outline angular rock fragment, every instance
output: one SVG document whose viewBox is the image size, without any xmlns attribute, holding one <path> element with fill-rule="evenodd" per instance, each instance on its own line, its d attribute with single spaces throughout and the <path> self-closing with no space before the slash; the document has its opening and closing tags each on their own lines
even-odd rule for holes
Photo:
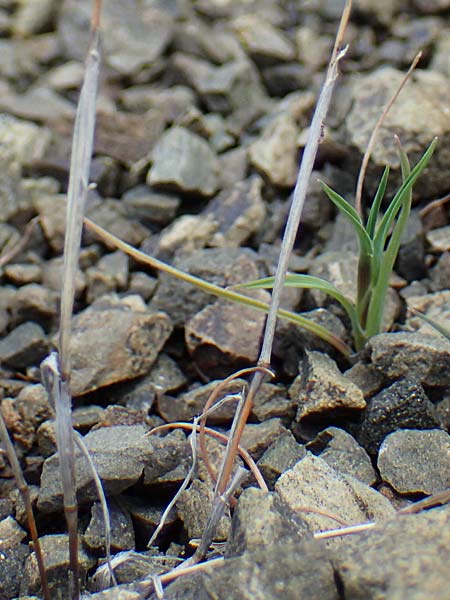
<svg viewBox="0 0 450 600">
<path fill-rule="evenodd" d="M 383 441 L 388 434 L 399 429 L 434 429 L 440 426 L 435 407 L 428 398 L 420 384 L 416 380 L 404 378 L 381 391 L 368 402 L 358 434 L 357 439 L 369 454 L 375 454 Z"/>
<path fill-rule="evenodd" d="M 109 501 L 108 506 L 111 530 L 111 549 L 115 551 L 134 550 L 135 546 L 135 538 L 132 519 L 130 513 L 120 503 Z M 94 503 L 91 509 L 91 519 L 88 526 L 85 531 L 83 537 L 84 542 L 90 551 L 95 552 L 105 552 L 105 534 L 103 514 L 101 507 L 99 503 Z"/>
<path fill-rule="evenodd" d="M 168 187 L 182 193 L 195 193 L 205 196 L 210 196 L 217 190 L 218 182 L 218 163 L 217 158 L 205 140 L 199 136 L 182 127 L 175 126 L 168 130 L 157 143 L 153 151 L 153 164 L 147 175 L 147 183 L 151 185 Z"/>
<path fill-rule="evenodd" d="M 371 353 L 372 363 L 391 379 L 395 379 L 413 374 L 421 383 L 432 386 L 450 384 L 450 371 L 448 367 L 450 358 L 450 342 L 438 335 L 429 335 L 418 333 L 401 332 L 395 333 L 381 334 L 373 337 L 369 342 Z"/>
<path fill-rule="evenodd" d="M 300 460 L 305 457 L 306 453 L 305 447 L 298 443 L 290 432 L 286 432 L 275 440 L 267 449 L 258 461 L 257 465 L 261 472 L 269 488 L 272 490 L 276 481 L 282 473 L 291 468 Z"/>
<path fill-rule="evenodd" d="M 29 321 L 18 326 L 5 337 L 0 340 L 0 362 L 11 367 L 18 369 L 23 369 L 32 365 L 38 365 L 48 352 L 48 344 L 46 336 L 41 326 L 36 323 Z"/>
<path fill-rule="evenodd" d="M 340 472 L 354 477 L 360 481 L 368 485 L 372 485 L 377 481 L 377 476 L 367 452 L 361 447 L 351 435 L 342 429 L 334 427 L 329 427 L 319 433 L 314 440 L 307 444 L 307 449 L 311 452 L 327 462 L 328 465 Z"/>
<path fill-rule="evenodd" d="M 158 356 L 159 352 L 171 333 L 172 327 L 170 320 L 165 313 L 131 310 L 124 302 L 112 307 L 101 307 L 92 306 L 76 316 L 73 320 L 71 343 L 72 369 L 71 390 L 75 396 L 121 381 L 131 379 L 148 372 Z"/>
<path fill-rule="evenodd" d="M 310 528 L 314 531 L 324 530 L 336 527 L 336 522 L 328 517 L 314 512 L 302 511 L 302 508 L 312 508 L 331 513 L 349 524 L 358 524 L 362 522 L 374 520 L 384 520 L 395 512 L 390 502 L 378 492 L 351 476 L 340 473 L 331 467 L 321 458 L 309 454 L 291 469 L 282 474 L 278 480 L 275 487 L 281 498 L 290 508 L 299 512 L 303 520 L 309 524 Z"/>
<path fill-rule="evenodd" d="M 306 417 L 315 417 L 326 414 L 330 415 L 351 410 L 361 411 L 366 405 L 362 392 L 353 382 L 340 372 L 335 362 L 327 356 L 318 352 L 307 352 L 302 367 L 302 373 L 295 380 L 289 390 L 290 397 L 298 401 L 299 406 L 296 419 L 299 421 Z"/>
<path fill-rule="evenodd" d="M 407 494 L 434 494 L 450 488 L 450 436 L 443 430 L 430 430 L 422 431 L 418 430 L 404 429 L 392 433 L 386 437 L 380 448 L 378 456 L 378 466 L 382 479 L 391 485 L 397 492 Z"/>
<path fill-rule="evenodd" d="M 187 490 L 183 492 L 176 502 L 177 512 L 183 523 L 187 533 L 190 539 L 201 538 L 203 534 L 212 510 L 214 494 L 209 482 L 204 482 L 196 479 Z M 219 541 L 224 541 L 228 538 L 230 526 L 230 516 L 227 509 L 219 522 L 215 535 L 215 539 Z"/>
</svg>

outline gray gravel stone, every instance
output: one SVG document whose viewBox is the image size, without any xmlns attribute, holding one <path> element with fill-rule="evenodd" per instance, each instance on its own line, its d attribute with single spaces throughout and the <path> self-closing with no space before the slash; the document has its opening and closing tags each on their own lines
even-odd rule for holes
<svg viewBox="0 0 450 600">
<path fill-rule="evenodd" d="M 429 335 L 418 333 L 401 332 L 376 335 L 369 341 L 372 363 L 388 377 L 393 380 L 413 374 L 421 383 L 432 386 L 450 384 L 450 372 L 448 368 L 450 357 L 450 342 L 437 335 Z"/>
<path fill-rule="evenodd" d="M 20 584 L 23 577 L 24 565 L 25 560 L 29 553 L 29 548 L 25 545 L 21 544 L 11 548 L 0 549 L 2 560 L 0 560 L 0 597 L 8 600 L 16 598 L 20 595 Z"/>
<path fill-rule="evenodd" d="M 155 223 L 159 225 L 165 225 L 171 222 L 174 218 L 180 205 L 180 199 L 176 196 L 154 192 L 147 186 L 143 185 L 139 185 L 125 192 L 122 199 L 127 209 L 127 213 L 133 218 L 145 223 Z"/>
<path fill-rule="evenodd" d="M 171 333 L 172 327 L 170 320 L 164 313 L 132 310 L 123 302 L 118 302 L 116 306 L 104 307 L 94 305 L 77 315 L 73 320 L 71 343 L 72 369 L 71 388 L 73 395 L 80 395 L 107 385 L 146 374 L 154 363 L 159 352 Z M 91 335 L 95 330 L 95 336 Z"/>
<path fill-rule="evenodd" d="M 135 546 L 135 538 L 132 519 L 130 513 L 119 503 L 109 500 L 108 507 L 111 529 L 111 550 L 116 551 L 134 550 Z M 91 509 L 91 519 L 88 526 L 85 531 L 83 537 L 84 542 L 90 551 L 95 552 L 105 552 L 105 535 L 103 513 L 99 503 L 94 503 Z"/>
<path fill-rule="evenodd" d="M 297 416 L 298 421 L 306 417 L 314 417 L 333 414 L 337 412 L 354 411 L 361 411 L 366 405 L 362 392 L 353 382 L 340 372 L 335 362 L 327 356 L 318 352 L 307 352 L 301 368 L 302 372 L 294 381 L 289 390 L 290 397 L 297 400 L 299 405 Z"/>
<path fill-rule="evenodd" d="M 57 310 L 57 303 L 58 295 L 54 292 L 39 284 L 31 284 L 23 285 L 18 289 L 15 295 L 14 302 L 12 306 L 12 316 L 14 321 L 19 322 L 27 321 L 27 320 L 40 322 L 48 320 L 56 316 Z"/>
<path fill-rule="evenodd" d="M 175 126 L 168 130 L 157 143 L 153 151 L 153 164 L 147 175 L 147 183 L 151 185 L 169 187 L 183 193 L 195 193 L 205 196 L 210 196 L 217 190 L 218 182 L 218 172 L 219 168 L 217 158 L 206 141 L 199 136 L 182 127 Z"/>
<path fill-rule="evenodd" d="M 26 537 L 27 533 L 20 526 L 13 517 L 9 516 L 0 521 L 0 550 L 2 551 L 7 548 L 13 548 L 18 546 L 22 540 Z"/>
<path fill-rule="evenodd" d="M 388 500 L 378 492 L 351 476 L 340 473 L 328 465 L 326 461 L 318 457 L 309 454 L 291 469 L 282 474 L 278 480 L 275 487 L 281 498 L 291 509 L 299 512 L 304 520 L 314 532 L 329 529 L 336 527 L 336 522 L 325 516 L 302 510 L 303 509 L 315 508 L 335 515 L 349 524 L 356 524 L 370 520 L 384 520 L 394 513 L 394 509 Z"/>
<path fill-rule="evenodd" d="M 450 487 L 450 436 L 443 430 L 433 430 L 423 431 L 406 429 L 394 432 L 387 436 L 380 448 L 378 456 L 378 467 L 382 478 L 394 488 L 398 493 L 413 494 L 417 493 L 430 494 L 441 492 Z"/>
<path fill-rule="evenodd" d="M 184 436 L 170 434 L 164 438 L 145 437 L 146 429 L 143 425 L 123 426 L 106 427 L 89 432 L 83 439 L 90 453 L 103 484 L 106 495 L 116 495 L 131 486 L 139 480 L 145 470 L 148 479 L 153 480 L 158 476 L 171 470 L 179 462 L 181 453 L 184 453 Z M 54 454 L 44 462 L 41 480 L 41 486 L 38 501 L 38 509 L 44 512 L 53 512 L 62 508 L 62 489 L 59 471 L 58 455 Z M 76 456 L 76 473 L 77 495 L 80 504 L 97 498 L 97 494 L 90 471 L 83 457 L 77 451 Z"/>
<path fill-rule="evenodd" d="M 357 438 L 363 447 L 371 454 L 375 454 L 387 435 L 399 429 L 434 429 L 440 427 L 435 407 L 428 398 L 420 384 L 414 380 L 408 379 L 401 379 L 380 392 L 369 401 L 364 414 L 363 419 Z"/>
<path fill-rule="evenodd" d="M 276 481 L 282 473 L 294 466 L 300 460 L 305 457 L 306 453 L 305 447 L 298 443 L 290 432 L 286 432 L 274 441 L 267 449 L 259 460 L 257 464 L 269 488 L 273 489 Z"/>
<path fill-rule="evenodd" d="M 46 336 L 41 326 L 33 322 L 27 322 L 18 326 L 5 337 L 0 340 L 0 362 L 13 368 L 22 369 L 32 365 L 38 365 L 48 352 L 48 344 Z"/>
<path fill-rule="evenodd" d="M 377 525 L 375 529 L 353 536 L 347 536 L 342 538 L 338 549 L 331 560 L 345 597 L 355 599 L 378 600 L 382 598 L 417 600 L 448 600 L 450 593 L 448 574 L 448 558 L 450 547 L 450 512 L 449 505 L 419 514 L 394 518 L 385 524 Z"/>
<path fill-rule="evenodd" d="M 350 475 L 368 485 L 372 485 L 377 481 L 377 476 L 367 452 L 362 448 L 350 434 L 343 430 L 335 427 L 329 427 L 319 433 L 317 437 L 311 442 L 307 444 L 307 449 L 324 460 L 337 471 Z"/>
</svg>

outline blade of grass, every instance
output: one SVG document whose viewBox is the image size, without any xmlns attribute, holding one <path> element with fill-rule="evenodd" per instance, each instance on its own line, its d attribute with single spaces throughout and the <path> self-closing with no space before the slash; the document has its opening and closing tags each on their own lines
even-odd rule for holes
<svg viewBox="0 0 450 600">
<path fill-rule="evenodd" d="M 150 256 L 128 244 L 102 228 L 85 217 L 84 222 L 87 228 L 94 233 L 107 244 L 121 250 L 135 259 L 156 269 L 167 273 L 200 289 L 217 297 L 239 303 L 267 313 L 269 308 L 268 304 L 250 297 L 216 285 L 189 274 Z M 283 309 L 279 309 L 278 313 L 281 318 L 294 323 L 316 335 L 334 347 L 345 356 L 351 355 L 351 349 L 339 338 L 323 327 L 296 313 Z"/>
<path fill-rule="evenodd" d="M 372 204 L 367 222 L 366 229 L 368 235 L 372 240 L 374 235 L 381 204 L 384 197 L 387 185 L 390 169 L 387 165 L 384 170 L 383 174 Z"/>
</svg>

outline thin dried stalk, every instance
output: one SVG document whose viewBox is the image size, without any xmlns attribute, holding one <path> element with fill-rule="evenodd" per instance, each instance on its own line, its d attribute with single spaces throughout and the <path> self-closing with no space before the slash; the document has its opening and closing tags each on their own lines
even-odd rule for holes
<svg viewBox="0 0 450 600">
<path fill-rule="evenodd" d="M 297 180 L 285 232 L 282 243 L 269 310 L 266 322 L 263 341 L 258 363 L 258 367 L 268 368 L 270 364 L 276 323 L 289 260 L 296 236 L 312 170 L 321 136 L 322 128 L 330 103 L 335 83 L 339 74 L 338 67 L 340 61 L 346 53 L 347 48 L 341 49 L 344 35 L 351 11 L 351 0 L 347 0 L 344 7 L 325 81 L 321 91 L 312 121 Z M 217 490 L 218 494 L 222 494 L 226 488 L 233 468 L 234 457 L 253 404 L 253 400 L 264 378 L 264 371 L 257 371 L 253 376 L 246 399 L 242 406 L 241 410 L 236 412 L 235 419 L 235 435 L 231 441 L 223 472 L 218 482 Z"/>
<path fill-rule="evenodd" d="M 363 158 L 358 178 L 355 199 L 355 209 L 362 218 L 362 195 L 365 176 L 367 168 L 373 149 L 377 135 L 384 121 L 393 105 L 396 101 L 400 93 L 416 67 L 422 56 L 422 52 L 420 51 L 413 60 L 406 74 L 394 94 L 386 105 L 373 130 L 366 148 Z"/>
<path fill-rule="evenodd" d="M 10 439 L 3 416 L 0 409 L 0 438 L 3 442 L 10 465 L 13 472 L 17 487 L 23 499 L 30 533 L 32 540 L 40 577 L 42 589 L 45 600 L 51 600 L 48 584 L 43 555 L 38 535 L 29 489 L 24 477 L 15 449 Z"/>
</svg>

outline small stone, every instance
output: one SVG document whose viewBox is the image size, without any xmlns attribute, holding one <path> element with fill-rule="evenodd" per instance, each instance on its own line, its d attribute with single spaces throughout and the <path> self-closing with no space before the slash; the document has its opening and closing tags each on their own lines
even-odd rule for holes
<svg viewBox="0 0 450 600">
<path fill-rule="evenodd" d="M 48 289 L 58 293 L 59 296 L 61 289 L 64 266 L 63 257 L 56 257 L 45 262 L 45 268 L 43 268 L 42 283 Z M 78 267 L 75 278 L 75 298 L 79 299 L 85 291 L 86 285 L 86 277 L 83 271 L 82 272 Z"/>
<path fill-rule="evenodd" d="M 141 497 L 131 496 L 121 496 L 121 500 L 131 515 L 135 528 L 137 541 L 146 544 L 160 523 L 166 506 L 150 504 Z M 163 536 L 176 522 L 178 518 L 177 512 L 174 507 L 169 513 L 165 520 L 164 524 L 161 530 Z"/>
<path fill-rule="evenodd" d="M 260 422 L 276 417 L 285 418 L 293 418 L 295 414 L 297 406 L 297 402 L 289 397 L 285 387 L 269 383 L 263 383 L 260 388 L 254 400 L 254 404 L 252 408 L 252 415 Z"/>
<path fill-rule="evenodd" d="M 181 215 L 162 231 L 159 237 L 156 254 L 168 255 L 189 253 L 202 248 L 209 244 L 219 225 L 214 221 L 212 217 L 204 217 L 201 215 Z"/>
<path fill-rule="evenodd" d="M 414 313 L 414 309 L 444 328 L 450 329 L 450 312 L 449 308 L 450 296 L 450 291 L 446 289 L 438 292 L 411 296 L 406 299 L 408 309 L 413 309 L 410 313 L 410 315 L 406 322 L 408 327 L 422 334 L 427 335 L 435 339 L 436 344 L 445 339 L 430 325 Z"/>
<path fill-rule="evenodd" d="M 47 72 L 46 79 L 51 87 L 57 91 L 66 91 L 72 89 L 77 89 L 82 85 L 84 73 L 83 63 L 76 61 L 69 61 L 61 65 L 54 67 Z"/>
<path fill-rule="evenodd" d="M 41 322 L 55 317 L 57 312 L 57 294 L 50 290 L 39 284 L 29 284 L 21 287 L 16 292 L 12 308 L 13 318 L 15 322 L 21 322 L 29 320 Z"/>
<path fill-rule="evenodd" d="M 312 507 L 335 515 L 349 524 L 357 524 L 367 521 L 384 520 L 395 513 L 394 509 L 388 500 L 378 492 L 351 476 L 340 473 L 332 468 L 321 458 L 309 454 L 291 469 L 282 474 L 278 480 L 275 487 L 281 498 L 292 509 L 299 512 L 302 518 L 310 527 L 314 531 L 324 530 L 336 527 L 336 522 L 328 517 L 311 512 L 302 512 L 302 508 Z"/>
<path fill-rule="evenodd" d="M 270 445 L 259 460 L 257 464 L 269 488 L 273 489 L 275 483 L 281 474 L 295 465 L 300 460 L 305 457 L 306 453 L 305 447 L 298 443 L 290 432 L 285 433 L 287 434 L 281 436 Z"/>
<path fill-rule="evenodd" d="M 90 304 L 97 298 L 107 293 L 121 290 L 125 288 L 128 282 L 129 268 L 129 259 L 127 255 L 120 251 L 103 256 L 99 261 L 95 267 L 91 267 L 86 270 L 87 290 L 87 302 Z"/>
<path fill-rule="evenodd" d="M 128 511 L 118 503 L 111 500 L 108 504 L 108 508 L 111 530 L 111 549 L 116 552 L 135 549 L 135 539 L 132 519 Z M 103 512 L 99 503 L 93 503 L 91 510 L 91 519 L 88 526 L 84 532 L 83 539 L 89 550 L 93 552 L 105 552 L 105 534 Z"/>
<path fill-rule="evenodd" d="M 7 600 L 21 596 L 20 589 L 20 585 L 23 578 L 24 566 L 24 562 L 30 551 L 27 545 L 20 544 L 12 548 L 4 549 L 0 549 L 1 560 L 0 561 L 0 597 Z"/>
<path fill-rule="evenodd" d="M 214 493 L 208 482 L 203 482 L 197 479 L 191 485 L 188 490 L 185 490 L 178 499 L 176 503 L 178 514 L 182 521 L 187 532 L 189 539 L 196 539 L 201 538 L 205 530 L 205 527 L 210 516 L 213 503 Z M 218 525 L 215 535 L 216 541 L 223 541 L 228 538 L 230 526 L 230 519 L 229 512 L 226 510 Z"/>
<path fill-rule="evenodd" d="M 181 202 L 179 198 L 175 196 L 152 191 L 148 186 L 143 185 L 139 185 L 126 192 L 123 196 L 122 200 L 127 209 L 127 213 L 133 218 L 141 222 L 161 225 L 165 225 L 171 222 L 175 217 Z"/>
<path fill-rule="evenodd" d="M 41 227 L 48 242 L 54 251 L 60 254 L 63 252 L 64 246 L 66 207 L 66 197 L 60 193 L 56 195 L 43 195 L 34 200 L 34 206 L 39 215 Z"/>
<path fill-rule="evenodd" d="M 249 151 L 249 157 L 251 164 L 261 171 L 264 175 L 274 186 L 286 187 L 292 187 L 295 183 L 298 169 L 297 150 L 297 143 L 298 131 L 296 123 L 289 114 L 283 113 L 274 118 L 263 131 L 260 138 L 251 145 Z"/>
<path fill-rule="evenodd" d="M 73 119 L 75 115 L 76 106 L 50 88 L 39 83 L 29 88 L 23 93 L 15 93 L 11 91 L 9 93 L 3 94 L 0 100 L 0 109 L 21 118 L 32 121 L 33 120 L 47 123 L 61 119 Z"/>
<path fill-rule="evenodd" d="M 126 110 L 139 113 L 144 113 L 153 108 L 162 114 L 166 122 L 172 123 L 188 112 L 191 107 L 195 105 L 195 95 L 192 89 L 181 85 L 176 85 L 168 89 L 164 88 L 160 88 L 153 85 L 144 84 L 132 86 L 123 90 L 119 90 L 118 98 Z"/>
<path fill-rule="evenodd" d="M 250 56 L 257 64 L 264 65 L 282 62 L 288 62 L 295 59 L 295 48 L 287 36 L 258 14 L 244 14 L 231 21 L 230 26 L 237 36 L 243 47 Z"/>
<path fill-rule="evenodd" d="M 283 425 L 281 419 L 273 418 L 259 424 L 247 424 L 244 429 L 241 440 L 241 444 L 251 455 L 254 460 L 259 460 L 267 449 L 270 446 L 278 439 L 282 436 L 288 433 L 288 429 Z"/>
<path fill-rule="evenodd" d="M 302 366 L 302 373 L 294 381 L 289 390 L 290 397 L 298 401 L 299 406 L 296 418 L 298 422 L 306 417 L 323 417 L 324 413 L 330 415 L 336 414 L 336 412 L 359 411 L 367 406 L 361 391 L 347 376 L 341 374 L 335 362 L 326 355 L 316 352 L 306 351 L 306 356 Z"/>
<path fill-rule="evenodd" d="M 217 178 L 219 168 L 217 158 L 205 140 L 199 136 L 181 127 L 176 126 L 168 130 L 162 137 L 156 145 L 153 152 L 153 164 L 147 176 L 147 184 L 158 186 L 169 186 L 182 193 L 195 193 L 205 196 L 211 196 L 217 189 L 218 182 Z"/>
<path fill-rule="evenodd" d="M 128 291 L 133 294 L 138 294 L 142 297 L 145 302 L 148 302 L 154 293 L 156 289 L 157 285 L 157 279 L 153 277 L 142 271 L 138 271 L 130 274 L 129 284 L 128 287 Z"/>
<path fill-rule="evenodd" d="M 52 18 L 58 7 L 57 0 L 45 0 L 38 2 L 20 2 L 17 11 L 14 16 L 13 27 L 14 35 L 20 38 L 39 33 L 51 26 Z"/>
<path fill-rule="evenodd" d="M 89 432 L 84 438 L 85 445 L 90 453 L 107 495 L 117 495 L 137 482 L 145 471 L 148 479 L 152 480 L 169 471 L 180 461 L 180 456 L 184 449 L 184 436 L 170 434 L 163 438 L 145 436 L 147 430 L 143 425 L 124 426 L 105 427 Z M 58 455 L 54 454 L 44 462 L 37 508 L 47 514 L 62 509 L 62 487 L 60 477 Z M 85 503 L 97 499 L 97 492 L 93 482 L 91 472 L 81 454 L 76 451 L 76 480 L 78 502 Z"/>
<path fill-rule="evenodd" d="M 93 305 L 73 318 L 71 345 L 72 367 L 71 388 L 73 395 L 80 395 L 107 385 L 139 376 L 148 372 L 155 361 L 159 352 L 171 333 L 172 326 L 166 314 L 147 311 L 129 310 L 123 302 L 115 307 L 97 308 Z M 94 330 L 96 335 L 92 336 Z"/>
<path fill-rule="evenodd" d="M 20 526 L 13 517 L 9 516 L 0 521 L 0 553 L 7 549 L 17 547 L 26 536 L 28 534 Z"/>
<path fill-rule="evenodd" d="M 369 398 L 378 392 L 386 382 L 386 378 L 384 377 L 383 373 L 371 364 L 366 364 L 360 361 L 359 361 L 345 372 L 345 376 L 353 382 L 361 391 L 366 399 Z"/>
<path fill-rule="evenodd" d="M 0 341 L 0 362 L 17 369 L 22 369 L 34 364 L 38 365 L 48 352 L 48 344 L 46 336 L 42 328 L 37 323 L 27 322 L 20 325 Z"/>
<path fill-rule="evenodd" d="M 43 554 L 45 557 L 45 565 L 51 597 L 69 597 L 69 580 L 67 575 L 69 567 L 69 543 L 67 534 L 60 534 L 56 535 L 47 535 L 40 538 L 40 542 Z M 40 575 L 37 564 L 35 553 L 32 553 L 27 559 L 21 579 L 21 594 L 31 594 L 42 593 Z M 80 542 L 78 553 L 78 562 L 80 571 L 80 575 L 83 580 L 86 577 L 87 571 L 95 565 L 96 561 L 92 556 L 88 554 Z"/>
<path fill-rule="evenodd" d="M 14 284 L 19 286 L 31 283 L 40 283 L 41 281 L 43 268 L 39 265 L 35 264 L 11 264 L 4 267 L 4 275 Z"/>
<path fill-rule="evenodd" d="M 378 456 L 378 467 L 382 478 L 398 492 L 404 494 L 411 494 L 420 493 L 429 495 L 443 491 L 450 487 L 450 437 L 444 430 L 432 430 L 424 431 L 405 429 L 391 433 L 386 437 L 380 448 Z"/>
<path fill-rule="evenodd" d="M 307 444 L 307 449 L 327 462 L 328 465 L 340 472 L 354 477 L 360 481 L 370 486 L 374 484 L 377 480 L 377 476 L 367 452 L 362 448 L 350 434 L 343 430 L 335 427 L 328 427 L 317 435 L 315 439 Z"/>
<path fill-rule="evenodd" d="M 416 380 L 403 378 L 384 389 L 368 401 L 367 405 L 359 431 L 356 437 L 369 454 L 375 454 L 387 435 L 399 429 L 419 429 L 423 430 L 439 428 L 440 424 L 434 406 L 428 398 L 420 384 Z"/>
<path fill-rule="evenodd" d="M 445 252 L 439 256 L 438 260 L 435 265 L 431 268 L 429 272 L 430 280 L 430 287 L 432 291 L 437 291 L 446 290 L 450 289 L 450 252 Z"/>
<path fill-rule="evenodd" d="M 90 208 L 87 209 L 87 216 L 98 225 L 127 243 L 135 247 L 139 247 L 143 241 L 148 237 L 149 232 L 147 228 L 137 221 L 127 217 L 126 212 L 126 208 L 121 201 L 110 199 L 106 199 L 98 202 L 93 202 Z M 93 233 L 90 238 L 86 236 L 87 240 L 94 238 L 97 241 Z"/>
<path fill-rule="evenodd" d="M 423 384 L 433 386 L 450 384 L 450 373 L 448 366 L 450 355 L 450 342 L 441 336 L 417 333 L 402 332 L 376 335 L 369 341 L 372 363 L 390 379 L 396 379 L 407 376 L 411 373 Z"/>
<path fill-rule="evenodd" d="M 445 252 L 450 250 L 450 244 L 449 240 L 450 234 L 450 226 L 443 227 L 431 230 L 426 233 L 426 238 L 431 247 L 432 251 L 437 252 Z"/>
<path fill-rule="evenodd" d="M 244 490 L 240 496 L 233 517 L 230 534 L 227 542 L 226 551 L 227 558 L 242 554 L 247 551 L 263 547 L 270 548 L 275 540 L 280 541 L 297 540 L 310 537 L 309 530 L 299 514 L 289 509 L 287 505 L 283 503 L 277 493 L 266 493 L 256 488 L 251 487 Z"/>
</svg>

